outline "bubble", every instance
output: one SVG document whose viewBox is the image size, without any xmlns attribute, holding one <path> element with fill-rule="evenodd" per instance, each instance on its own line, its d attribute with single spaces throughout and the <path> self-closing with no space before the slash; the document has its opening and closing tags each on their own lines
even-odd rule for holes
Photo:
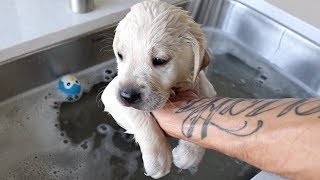
<svg viewBox="0 0 320 180">
<path fill-rule="evenodd" d="M 54 102 L 52 106 L 52 108 L 57 109 L 59 109 L 61 104 L 58 102 Z"/>
<path fill-rule="evenodd" d="M 112 70 L 107 69 L 105 72 L 105 73 L 110 74 L 112 73 Z"/>
<path fill-rule="evenodd" d="M 98 125 L 96 129 L 99 134 L 104 135 L 108 133 L 108 125 L 103 123 L 103 124 Z"/>
<path fill-rule="evenodd" d="M 178 174 L 182 173 L 183 169 L 179 168 L 177 170 L 177 174 Z"/>
<path fill-rule="evenodd" d="M 268 78 L 266 76 L 262 75 L 259 77 L 264 80 L 267 80 Z"/>
<path fill-rule="evenodd" d="M 188 172 L 189 171 L 191 175 L 195 175 L 198 171 L 198 168 L 199 167 L 196 166 L 188 168 Z"/>
<path fill-rule="evenodd" d="M 87 150 L 88 146 L 85 142 L 83 145 L 82 143 L 80 147 L 85 150 L 86 148 Z"/>
</svg>

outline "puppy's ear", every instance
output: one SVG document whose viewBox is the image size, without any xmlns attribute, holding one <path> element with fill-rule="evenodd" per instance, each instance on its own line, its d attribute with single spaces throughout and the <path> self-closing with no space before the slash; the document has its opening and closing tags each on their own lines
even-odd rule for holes
<svg viewBox="0 0 320 180">
<path fill-rule="evenodd" d="M 208 66 L 210 61 L 210 58 L 207 51 L 200 48 L 198 41 L 196 39 L 196 41 L 192 43 L 192 47 L 194 54 L 194 67 L 193 78 L 193 82 L 195 82 L 198 75 L 200 71 Z"/>
<path fill-rule="evenodd" d="M 210 61 L 210 57 L 206 49 L 203 56 L 203 57 L 200 71 L 203 70 L 209 65 Z"/>
</svg>

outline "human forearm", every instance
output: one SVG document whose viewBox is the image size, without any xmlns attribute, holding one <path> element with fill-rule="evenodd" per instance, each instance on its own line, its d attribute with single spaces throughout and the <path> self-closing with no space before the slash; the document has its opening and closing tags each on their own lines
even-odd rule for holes
<svg viewBox="0 0 320 180">
<path fill-rule="evenodd" d="M 215 149 L 229 155 L 236 157 L 265 170 L 294 178 L 315 178 L 311 176 L 319 174 L 316 170 L 320 168 L 320 159 L 317 153 L 320 152 L 320 147 L 318 142 L 320 139 L 320 121 L 319 117 L 320 105 L 320 100 L 303 100 L 295 99 L 273 100 L 258 100 L 218 98 L 210 99 L 194 100 L 187 103 L 180 101 L 174 103 L 155 113 L 156 118 L 160 120 L 160 126 L 170 135 L 188 140 L 208 148 Z M 175 130 L 180 127 L 179 131 Z"/>
</svg>

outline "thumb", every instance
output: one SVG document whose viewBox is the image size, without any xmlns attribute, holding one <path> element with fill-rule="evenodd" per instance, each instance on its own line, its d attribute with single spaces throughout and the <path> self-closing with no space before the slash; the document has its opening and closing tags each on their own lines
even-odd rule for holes
<svg viewBox="0 0 320 180">
<path fill-rule="evenodd" d="M 194 92 L 190 91 L 185 91 L 181 92 L 177 92 L 175 96 L 174 97 L 169 99 L 163 107 L 152 112 L 155 117 L 156 118 L 160 120 L 163 118 L 162 116 L 166 117 L 172 115 L 176 110 L 177 109 L 187 102 L 187 101 L 198 98 L 198 97 Z"/>
</svg>

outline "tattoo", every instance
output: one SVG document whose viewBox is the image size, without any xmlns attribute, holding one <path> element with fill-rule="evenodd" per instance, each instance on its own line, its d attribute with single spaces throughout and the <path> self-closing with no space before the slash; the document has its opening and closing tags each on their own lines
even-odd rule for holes
<svg viewBox="0 0 320 180">
<path fill-rule="evenodd" d="M 188 138 L 192 137 L 195 126 L 198 123 L 202 123 L 201 130 L 201 140 L 207 137 L 208 126 L 213 126 L 220 130 L 234 136 L 242 137 L 249 136 L 259 131 L 264 126 L 264 121 L 259 118 L 256 120 L 253 118 L 266 112 L 275 111 L 275 119 L 292 113 L 298 116 L 306 116 L 318 113 L 320 112 L 320 100 L 297 99 L 283 102 L 280 100 L 246 99 L 215 98 L 211 99 L 205 98 L 202 98 L 189 101 L 182 107 L 177 110 L 176 113 L 190 112 L 184 120 L 182 126 L 182 133 Z M 216 114 L 219 115 L 228 115 L 233 116 L 242 115 L 247 118 L 251 118 L 248 120 L 243 120 L 242 126 L 234 129 L 224 127 L 212 117 Z M 249 127 L 249 123 L 255 124 Z"/>
</svg>

